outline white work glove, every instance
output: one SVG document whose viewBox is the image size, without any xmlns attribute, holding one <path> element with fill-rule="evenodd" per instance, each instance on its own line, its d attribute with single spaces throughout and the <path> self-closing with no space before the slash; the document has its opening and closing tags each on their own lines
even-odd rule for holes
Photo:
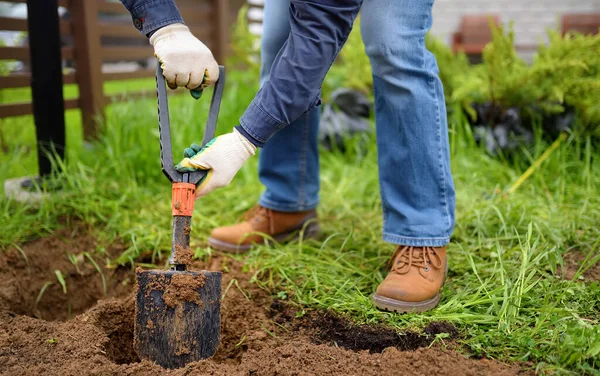
<svg viewBox="0 0 600 376">
<path fill-rule="evenodd" d="M 197 188 L 196 193 L 196 198 L 202 197 L 214 190 L 228 185 L 242 166 L 256 151 L 256 146 L 234 128 L 233 132 L 219 136 L 207 143 L 205 147 L 201 149 L 195 144 L 184 151 L 185 158 L 174 168 L 180 172 L 191 172 L 200 169 L 209 171 L 204 179 Z"/>
<path fill-rule="evenodd" d="M 219 77 L 219 69 L 211 51 L 199 40 L 191 33 L 188 27 L 180 23 L 176 23 L 164 27 L 158 30 L 151 36 L 150 41 L 154 48 L 155 55 L 161 63 L 163 74 L 170 88 L 185 87 L 191 90 L 199 87 L 202 89 L 216 82 Z"/>
</svg>

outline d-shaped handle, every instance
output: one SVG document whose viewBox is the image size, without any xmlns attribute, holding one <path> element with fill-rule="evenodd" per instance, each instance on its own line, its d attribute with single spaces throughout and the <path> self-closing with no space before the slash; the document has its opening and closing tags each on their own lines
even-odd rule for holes
<svg viewBox="0 0 600 376">
<path fill-rule="evenodd" d="M 157 63 L 156 77 L 159 126 L 161 162 L 163 172 L 171 182 L 183 182 L 197 184 L 202 180 L 207 173 L 207 171 L 200 170 L 189 173 L 179 173 L 174 167 L 171 136 L 167 94 L 166 85 L 160 62 Z M 202 148 L 207 143 L 214 138 L 223 92 L 225 81 L 225 70 L 224 66 L 219 66 L 219 78 L 215 85 L 209 110 L 209 113 L 202 141 Z"/>
</svg>

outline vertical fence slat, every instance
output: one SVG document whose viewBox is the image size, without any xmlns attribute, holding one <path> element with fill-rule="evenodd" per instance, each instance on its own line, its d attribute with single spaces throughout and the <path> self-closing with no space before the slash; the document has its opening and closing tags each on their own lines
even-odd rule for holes
<svg viewBox="0 0 600 376">
<path fill-rule="evenodd" d="M 72 24 L 75 52 L 75 61 L 79 91 L 79 101 L 82 113 L 84 136 L 86 140 L 92 139 L 97 135 L 98 127 L 98 121 L 104 117 L 104 104 L 102 72 L 102 59 L 100 39 L 98 24 L 98 10 L 96 1 L 71 0 L 68 5 L 72 15 Z"/>
<path fill-rule="evenodd" d="M 227 54 L 229 38 L 229 0 L 215 0 L 216 14 L 217 14 L 216 21 L 215 33 L 216 41 L 216 59 L 220 64 L 224 64 Z"/>
</svg>

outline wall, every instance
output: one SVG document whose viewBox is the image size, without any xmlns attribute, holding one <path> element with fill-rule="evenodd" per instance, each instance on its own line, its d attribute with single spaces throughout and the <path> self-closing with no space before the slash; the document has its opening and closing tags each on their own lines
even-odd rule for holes
<svg viewBox="0 0 600 376">
<path fill-rule="evenodd" d="M 600 12 L 600 0 L 537 0 L 531 1 L 515 0 L 435 0 L 433 11 L 433 25 L 431 33 L 450 43 L 451 34 L 457 29 L 462 15 L 467 14 L 481 14 L 494 13 L 500 15 L 503 23 L 508 24 L 510 20 L 514 20 L 514 28 L 517 45 L 532 45 L 539 44 L 540 38 L 544 38 L 548 28 L 560 28 L 560 15 L 567 13 L 595 13 Z"/>
</svg>

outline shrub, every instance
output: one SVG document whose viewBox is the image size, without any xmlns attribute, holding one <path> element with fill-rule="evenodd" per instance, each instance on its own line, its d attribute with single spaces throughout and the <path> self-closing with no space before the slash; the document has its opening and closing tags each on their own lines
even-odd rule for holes
<svg viewBox="0 0 600 376">
<path fill-rule="evenodd" d="M 474 121 L 477 116 L 473 104 L 490 104 L 491 112 L 499 115 L 484 119 L 477 119 L 493 126 L 496 120 L 509 109 L 518 109 L 522 117 L 532 120 L 544 118 L 564 112 L 567 107 L 575 108 L 580 116 L 581 123 L 587 125 L 587 130 L 597 133 L 600 120 L 598 104 L 600 97 L 600 57 L 594 52 L 600 50 L 600 36 L 588 36 L 569 34 L 564 37 L 556 32 L 549 32 L 550 44 L 539 48 L 532 64 L 528 65 L 518 55 L 514 46 L 514 33 L 511 26 L 506 33 L 503 28 L 492 25 L 493 39 L 485 48 L 483 54 L 483 64 L 471 68 L 469 75 L 459 74 L 464 81 L 452 92 L 451 101 L 459 102 Z"/>
</svg>

